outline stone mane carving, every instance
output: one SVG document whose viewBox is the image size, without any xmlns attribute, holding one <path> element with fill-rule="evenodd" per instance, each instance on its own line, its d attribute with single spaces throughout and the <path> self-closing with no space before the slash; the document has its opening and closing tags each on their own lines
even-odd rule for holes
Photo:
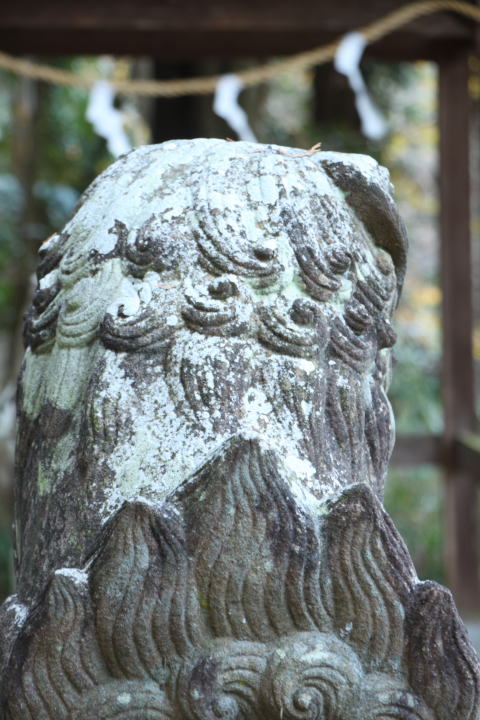
<svg viewBox="0 0 480 720">
<path fill-rule="evenodd" d="M 92 184 L 65 230 L 41 247 L 37 291 L 25 325 L 26 354 L 19 387 L 16 536 L 18 591 L 0 610 L 3 635 L 3 709 L 5 720 L 182 719 L 186 720 L 300 718 L 335 720 L 480 720 L 480 668 L 448 591 L 432 582 L 419 582 L 403 542 L 382 507 L 383 484 L 395 433 L 386 390 L 395 335 L 390 322 L 405 272 L 406 238 L 391 196 L 387 173 L 367 157 L 324 153 L 308 156 L 286 148 L 200 139 L 146 147 L 121 158 Z"/>
</svg>

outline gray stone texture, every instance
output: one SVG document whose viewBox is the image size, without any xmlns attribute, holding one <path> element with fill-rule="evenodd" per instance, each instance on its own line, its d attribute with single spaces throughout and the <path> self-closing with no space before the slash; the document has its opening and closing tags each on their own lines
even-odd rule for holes
<svg viewBox="0 0 480 720">
<path fill-rule="evenodd" d="M 387 173 L 368 157 L 212 140 L 194 140 L 144 147 L 119 159 L 91 185 L 64 231 L 49 238 L 40 250 L 37 291 L 25 324 L 26 354 L 19 383 L 16 512 L 17 592 L 0 610 L 3 717 L 7 720 L 190 720 L 302 718 L 320 720 L 480 720 L 480 669 L 448 590 L 432 582 L 419 582 L 401 537 L 381 505 L 385 475 L 394 440 L 394 425 L 387 395 L 395 335 L 391 323 L 405 272 L 406 236 L 394 204 Z"/>
</svg>

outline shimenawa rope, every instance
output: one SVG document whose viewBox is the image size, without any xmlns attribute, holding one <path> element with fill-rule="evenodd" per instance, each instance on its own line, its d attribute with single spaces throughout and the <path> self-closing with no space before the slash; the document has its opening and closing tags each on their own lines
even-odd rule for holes
<svg viewBox="0 0 480 720">
<path fill-rule="evenodd" d="M 420 17 L 439 11 L 453 11 L 480 23 L 480 8 L 459 0 L 421 0 L 404 6 L 357 30 L 365 36 L 368 44 L 378 40 L 404 25 Z M 215 92 L 220 75 L 160 81 L 156 80 L 108 80 L 118 93 L 156 97 L 176 97 L 184 95 L 207 95 Z M 286 58 L 235 73 L 245 87 L 255 86 L 292 71 L 304 71 L 333 60 L 341 38 L 339 39 L 326 45 Z M 22 59 L 0 52 L 0 67 L 10 71 L 15 74 L 54 84 L 89 89 L 102 78 L 83 77 L 72 72 Z"/>
</svg>

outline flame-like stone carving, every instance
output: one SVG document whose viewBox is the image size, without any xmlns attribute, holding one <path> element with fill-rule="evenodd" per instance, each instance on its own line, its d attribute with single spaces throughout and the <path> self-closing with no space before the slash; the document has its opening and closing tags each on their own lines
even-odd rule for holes
<svg viewBox="0 0 480 720">
<path fill-rule="evenodd" d="M 382 506 L 383 483 L 394 439 L 387 393 L 394 333 L 390 323 L 404 276 L 406 243 L 384 171 L 367 157 L 332 154 L 298 155 L 274 146 L 195 140 L 143 148 L 120 159 L 91 186 L 68 226 L 41 247 L 38 289 L 25 324 L 26 355 L 20 381 L 16 535 L 18 592 L 0 610 L 3 719 L 15 720 L 480 720 L 480 666 L 447 589 L 418 580 L 405 545 Z"/>
</svg>

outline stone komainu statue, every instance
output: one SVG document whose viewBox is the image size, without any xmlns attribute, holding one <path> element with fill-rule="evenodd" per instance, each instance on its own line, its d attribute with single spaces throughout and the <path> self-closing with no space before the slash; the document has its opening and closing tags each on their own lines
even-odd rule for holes
<svg viewBox="0 0 480 720">
<path fill-rule="evenodd" d="M 448 591 L 433 582 L 419 582 L 404 544 L 382 506 L 383 483 L 395 435 L 387 394 L 394 334 L 390 322 L 404 276 L 406 242 L 385 171 L 369 158 L 213 140 L 194 140 L 141 148 L 117 161 L 91 185 L 68 226 L 41 246 L 37 290 L 25 323 L 26 354 L 19 385 L 16 508 L 17 593 L 1 609 L 4 720 L 388 720 L 479 720 L 480 668 Z"/>
</svg>

